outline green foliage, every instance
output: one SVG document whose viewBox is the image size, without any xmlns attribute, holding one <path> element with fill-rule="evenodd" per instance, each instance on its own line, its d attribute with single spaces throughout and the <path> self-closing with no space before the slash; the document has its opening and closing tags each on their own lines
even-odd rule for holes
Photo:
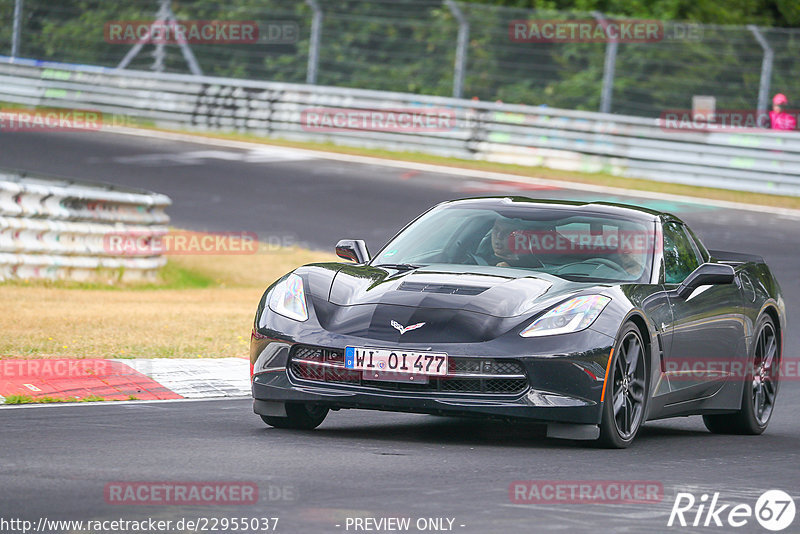
<svg viewBox="0 0 800 534">
<path fill-rule="evenodd" d="M 31 403 L 35 402 L 33 398 L 29 396 L 23 395 L 10 395 L 5 398 L 4 404 L 10 405 L 25 404 Z"/>
<path fill-rule="evenodd" d="M 91 395 L 83 398 L 71 397 L 55 397 L 47 396 L 35 398 L 25 395 L 11 395 L 7 397 L 6 396 L 4 404 L 11 405 L 42 403 L 46 404 L 53 403 L 87 402 L 99 402 L 106 400 L 102 397 Z"/>
<path fill-rule="evenodd" d="M 740 25 L 753 24 L 765 26 L 796 27 L 800 25 L 800 4 L 795 0 L 727 0 L 723 2 L 715 0 L 482 0 L 465 0 L 463 1 L 510 7 L 542 10 L 579 11 L 585 12 L 598 11 L 607 14 L 670 21 L 688 21 L 708 24 L 725 25 Z"/>
<path fill-rule="evenodd" d="M 759 24 L 776 53 L 771 93 L 783 92 L 800 101 L 800 31 L 784 29 L 800 25 L 800 2 L 793 0 L 593 0 L 473 0 L 459 2 L 470 23 L 464 97 L 571 109 L 598 110 L 607 44 L 603 43 L 519 43 L 509 37 L 509 23 L 514 20 L 590 20 L 595 9 L 610 17 L 664 20 L 665 38 L 656 42 L 618 45 L 612 112 L 656 117 L 665 110 L 690 108 L 692 95 L 715 95 L 719 109 L 752 109 L 756 106 L 763 52 L 746 24 Z M 451 11 L 439 0 L 318 0 L 324 12 L 318 75 L 318 84 L 451 96 L 458 25 Z M 305 83 L 312 15 L 307 3 L 293 0 L 172 0 L 174 15 L 183 20 L 296 21 L 300 39 L 293 45 L 245 44 L 198 44 L 190 46 L 205 74 L 259 80 Z M 23 57 L 115 67 L 132 46 L 105 42 L 105 23 L 126 20 L 153 20 L 158 8 L 158 0 L 59 0 L 26 0 L 21 48 Z M 165 71 L 188 72 L 187 64 L 177 45 L 165 46 Z M 154 45 L 145 45 L 129 68 L 149 70 L 153 65 Z M 11 23 L 0 26 L 0 54 L 10 49 Z M 11 21 L 14 0 L 0 0 L 0 16 Z"/>
</svg>

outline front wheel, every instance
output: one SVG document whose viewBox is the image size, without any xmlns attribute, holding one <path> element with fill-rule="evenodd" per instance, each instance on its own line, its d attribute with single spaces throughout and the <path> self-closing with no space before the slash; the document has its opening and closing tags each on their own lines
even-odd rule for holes
<svg viewBox="0 0 800 534">
<path fill-rule="evenodd" d="M 736 413 L 703 416 L 704 423 L 708 430 L 714 433 L 729 434 L 757 435 L 764 432 L 772 415 L 778 391 L 780 370 L 780 349 L 776 329 L 770 316 L 765 315 L 759 320 L 751 358 L 752 366 L 748 368 L 744 380 L 743 394 L 740 408 Z"/>
<path fill-rule="evenodd" d="M 647 397 L 647 353 L 639 329 L 633 323 L 626 323 L 620 334 L 612 355 L 613 360 L 606 378 L 599 438 L 595 444 L 607 448 L 627 448 L 636 436 L 643 422 Z"/>
<path fill-rule="evenodd" d="M 266 416 L 262 415 L 261 418 L 267 425 L 278 428 L 309 430 L 313 429 L 320 425 L 326 417 L 329 411 L 328 407 L 310 405 L 299 403 L 286 403 L 285 408 L 288 417 Z"/>
</svg>

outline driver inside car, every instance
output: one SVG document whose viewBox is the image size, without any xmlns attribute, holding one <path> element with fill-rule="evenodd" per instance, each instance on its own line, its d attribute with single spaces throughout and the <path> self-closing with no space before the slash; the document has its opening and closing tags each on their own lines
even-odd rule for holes
<svg viewBox="0 0 800 534">
<path fill-rule="evenodd" d="M 491 244 L 492 252 L 491 257 L 487 259 L 489 264 L 501 267 L 528 267 L 540 265 L 542 263 L 533 258 L 531 251 L 523 248 L 517 250 L 514 245 L 516 235 L 524 237 L 525 229 L 524 221 L 517 219 L 511 219 L 500 216 L 495 221 L 491 231 Z"/>
</svg>

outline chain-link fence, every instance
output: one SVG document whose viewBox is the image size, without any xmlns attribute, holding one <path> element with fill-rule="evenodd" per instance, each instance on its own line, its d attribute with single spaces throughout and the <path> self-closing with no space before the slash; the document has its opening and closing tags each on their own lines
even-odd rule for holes
<svg viewBox="0 0 800 534">
<path fill-rule="evenodd" d="M 666 110 L 691 108 L 693 95 L 714 96 L 717 109 L 750 110 L 765 108 L 772 93 L 785 92 L 791 104 L 800 100 L 800 30 L 710 25 L 670 22 L 661 24 L 659 33 L 644 40 L 550 39 L 518 38 L 513 25 L 523 20 L 528 30 L 545 27 L 545 21 L 558 24 L 623 22 L 609 14 L 523 10 L 448 0 L 242 0 L 227 2 L 212 0 L 59 0 L 0 0 L 0 54 L 24 58 L 168 72 L 201 72 L 208 75 L 374 89 L 469 98 L 643 116 L 658 116 Z M 255 43 L 223 43 L 213 40 L 185 44 L 117 42 L 109 38 L 109 22 L 158 21 L 168 13 L 181 21 L 254 21 L 263 32 Z"/>
</svg>

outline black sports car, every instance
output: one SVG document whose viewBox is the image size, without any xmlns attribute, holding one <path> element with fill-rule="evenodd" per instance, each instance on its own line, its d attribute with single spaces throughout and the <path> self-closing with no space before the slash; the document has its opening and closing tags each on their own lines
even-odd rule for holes
<svg viewBox="0 0 800 534">
<path fill-rule="evenodd" d="M 336 246 L 337 255 L 355 263 L 320 263 L 301 266 L 268 287 L 258 306 L 251 341 L 252 390 L 255 410 L 269 426 L 310 429 L 320 424 L 330 410 L 353 408 L 464 416 L 481 416 L 546 423 L 548 437 L 594 440 L 607 447 L 627 447 L 646 420 L 700 414 L 711 432 L 759 434 L 767 427 L 776 400 L 786 310 L 777 281 L 759 256 L 710 251 L 682 221 L 672 215 L 642 208 L 608 203 L 583 203 L 506 197 L 457 200 L 437 205 L 409 224 L 372 259 L 363 240 L 342 240 Z"/>
</svg>

